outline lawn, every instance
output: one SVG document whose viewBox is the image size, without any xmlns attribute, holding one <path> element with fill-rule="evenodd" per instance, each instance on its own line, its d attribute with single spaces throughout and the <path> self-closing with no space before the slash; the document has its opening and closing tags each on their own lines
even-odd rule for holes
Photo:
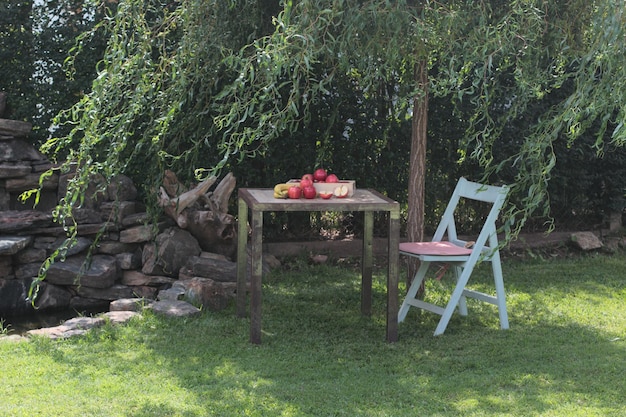
<svg viewBox="0 0 626 417">
<path fill-rule="evenodd" d="M 504 261 L 511 330 L 499 331 L 496 307 L 469 300 L 470 316 L 453 316 L 444 336 L 431 336 L 439 317 L 413 309 L 400 327 L 398 344 L 385 343 L 385 270 L 377 271 L 374 286 L 374 315 L 370 318 L 360 316 L 359 270 L 350 264 L 313 266 L 297 258 L 264 279 L 263 345 L 255 346 L 248 344 L 249 321 L 235 317 L 234 306 L 220 313 L 206 312 L 196 319 L 167 319 L 148 314 L 121 326 L 107 326 L 82 337 L 59 341 L 40 338 L 27 342 L 0 341 L 0 416 L 168 416 L 625 416 L 626 406 L 626 256 L 620 255 L 568 259 Z M 427 294 L 438 299 L 450 280 L 428 281 Z M 476 286 L 488 288 L 488 274 L 481 267 Z"/>
</svg>

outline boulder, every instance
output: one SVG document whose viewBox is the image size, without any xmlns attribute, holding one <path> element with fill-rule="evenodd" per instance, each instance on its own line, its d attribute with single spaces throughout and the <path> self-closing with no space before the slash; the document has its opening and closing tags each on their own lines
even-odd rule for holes
<svg viewBox="0 0 626 417">
<path fill-rule="evenodd" d="M 176 318 L 195 316 L 200 314 L 201 310 L 188 303 L 184 301 L 176 301 L 164 300 L 155 302 L 146 307 L 147 308 L 153 310 L 155 313 L 169 317 L 178 317 Z"/>
<path fill-rule="evenodd" d="M 236 283 L 228 283 L 218 282 L 209 278 L 194 277 L 188 280 L 180 281 L 178 285 L 182 285 L 185 290 L 185 299 L 196 305 L 200 305 L 212 311 L 220 311 L 228 307 L 229 303 L 235 298 L 236 287 Z"/>
<path fill-rule="evenodd" d="M 27 299 L 29 290 L 32 280 L 30 279 L 14 279 L 8 280 L 0 279 L 0 316 L 13 316 L 25 314 L 33 312 L 33 308 L 31 304 Z"/>
<path fill-rule="evenodd" d="M 202 251 L 198 242 L 188 231 L 174 227 L 166 229 L 163 233 L 158 235 L 154 244 L 147 244 L 144 249 L 143 256 L 143 262 L 142 273 L 149 275 L 162 275 L 170 277 L 177 277 L 179 271 L 185 264 L 188 258 L 199 255 Z"/>
<path fill-rule="evenodd" d="M 38 309 L 42 310 L 61 310 L 69 307 L 72 296 L 70 292 L 66 288 L 54 285 L 42 281 L 36 299 L 35 303 Z"/>
<path fill-rule="evenodd" d="M 46 279 L 49 283 L 60 285 L 66 285 L 93 288 L 109 288 L 114 284 L 117 277 L 117 263 L 114 257 L 107 255 L 94 255 L 89 263 L 86 263 L 86 256 L 78 256 L 70 257 L 63 261 L 58 261 L 51 265 L 47 272 Z"/>
<path fill-rule="evenodd" d="M 13 236 L 15 237 L 8 236 L 0 237 L 0 255 L 12 255 L 16 254 L 27 247 L 33 241 L 32 237 L 28 236 Z"/>
<path fill-rule="evenodd" d="M 112 179 L 107 188 L 108 199 L 112 201 L 118 201 L 122 202 L 127 201 L 134 201 L 137 197 L 137 189 L 132 180 L 128 177 L 124 175 L 119 175 Z"/>
<path fill-rule="evenodd" d="M 602 248 L 603 244 L 599 238 L 592 232 L 578 232 L 572 234 L 570 238 L 574 246 L 584 251 L 589 251 Z"/>
</svg>

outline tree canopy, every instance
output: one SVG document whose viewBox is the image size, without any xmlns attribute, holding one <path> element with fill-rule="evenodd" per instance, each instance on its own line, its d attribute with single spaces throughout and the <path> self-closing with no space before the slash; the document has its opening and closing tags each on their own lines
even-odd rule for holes
<svg viewBox="0 0 626 417">
<path fill-rule="evenodd" d="M 625 114 L 625 21 L 623 0 L 565 1 L 556 0 L 498 1 L 330 0 L 273 1 L 233 0 L 184 0 L 173 2 L 158 0 L 102 0 L 110 16 L 79 38 L 77 52 L 85 38 L 104 30 L 110 39 L 91 91 L 57 119 L 57 124 L 71 124 L 70 134 L 49 139 L 43 150 L 65 161 L 62 171 L 76 163 L 79 173 L 68 189 L 67 205 L 76 204 L 90 175 L 97 172 L 109 178 L 120 172 L 140 174 L 148 191 L 160 181 L 163 168 L 214 174 L 231 165 L 263 154 L 274 140 L 286 132 L 296 132 L 309 124 L 312 106 L 322 103 L 335 109 L 344 101 L 339 85 L 346 82 L 365 99 L 375 97 L 383 104 L 379 110 L 387 121 L 409 119 L 415 102 L 426 94 L 423 85 L 416 84 L 415 69 L 425 61 L 428 72 L 428 93 L 449 101 L 462 116 L 465 131 L 459 150 L 462 158 L 472 158 L 484 168 L 484 178 L 513 182 L 513 196 L 506 212 L 507 226 L 517 231 L 537 208 L 547 214 L 549 209 L 547 186 L 555 165 L 554 140 L 565 135 L 571 142 L 593 127 L 598 153 L 608 141 L 619 147 L 626 143 Z M 528 117 L 527 109 L 567 84 L 569 92 L 551 103 L 539 117 Z M 523 119 L 529 132 L 525 137 L 505 138 L 509 146 L 505 152 L 499 149 L 506 126 Z M 349 120 L 338 120 L 346 127 Z"/>
</svg>

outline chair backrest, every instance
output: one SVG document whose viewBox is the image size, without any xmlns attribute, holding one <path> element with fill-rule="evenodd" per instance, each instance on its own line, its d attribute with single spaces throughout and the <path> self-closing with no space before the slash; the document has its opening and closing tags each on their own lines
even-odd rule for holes
<svg viewBox="0 0 626 417">
<path fill-rule="evenodd" d="M 475 247 L 482 248 L 486 247 L 488 238 L 492 242 L 491 246 L 497 246 L 496 229 L 496 221 L 500 211 L 505 202 L 509 190 L 509 186 L 492 186 L 469 181 L 462 177 L 458 181 L 450 200 L 434 235 L 432 241 L 441 241 L 447 234 L 447 240 L 456 244 L 462 244 L 466 243 L 458 238 L 454 214 L 461 199 L 466 199 L 479 201 L 492 204 L 489 213 L 475 242 Z M 496 247 L 490 249 L 497 249 Z"/>
</svg>

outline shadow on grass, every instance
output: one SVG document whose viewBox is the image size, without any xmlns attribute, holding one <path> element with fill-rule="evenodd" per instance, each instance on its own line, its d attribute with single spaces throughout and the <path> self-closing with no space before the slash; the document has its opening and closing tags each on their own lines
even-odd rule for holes
<svg viewBox="0 0 626 417">
<path fill-rule="evenodd" d="M 266 277 L 263 290 L 263 344 L 257 347 L 248 343 L 249 320 L 234 318 L 234 307 L 219 313 L 204 312 L 200 318 L 181 321 L 148 316 L 139 325 L 110 330 L 112 342 L 101 347 L 101 355 L 119 356 L 111 362 L 118 365 L 106 372 L 135 376 L 146 391 L 161 390 L 161 401 L 138 397 L 126 416 L 448 416 L 469 415 L 510 416 L 553 415 L 623 415 L 626 409 L 620 399 L 626 391 L 624 379 L 626 360 L 624 337 L 602 327 L 578 322 L 579 314 L 601 314 L 602 305 L 583 308 L 573 300 L 567 301 L 579 310 L 556 316 L 551 312 L 562 307 L 558 295 L 531 302 L 557 284 L 546 279 L 536 282 L 527 276 L 531 268 L 507 272 L 511 288 L 511 330 L 499 331 L 495 308 L 470 303 L 470 317 L 454 316 L 444 336 L 432 337 L 439 316 L 411 311 L 400 329 L 400 342 L 391 344 L 385 342 L 385 290 L 383 277 L 375 277 L 373 317 L 361 317 L 358 271 L 308 268 L 295 273 Z M 580 277 L 567 287 L 597 288 L 603 298 L 612 294 L 607 288 L 620 288 L 619 277 L 607 278 L 603 284 Z M 106 358 L 92 355 L 82 363 L 66 363 L 74 372 L 81 373 L 84 366 L 110 367 Z M 617 318 L 624 325 L 624 313 Z"/>
</svg>

